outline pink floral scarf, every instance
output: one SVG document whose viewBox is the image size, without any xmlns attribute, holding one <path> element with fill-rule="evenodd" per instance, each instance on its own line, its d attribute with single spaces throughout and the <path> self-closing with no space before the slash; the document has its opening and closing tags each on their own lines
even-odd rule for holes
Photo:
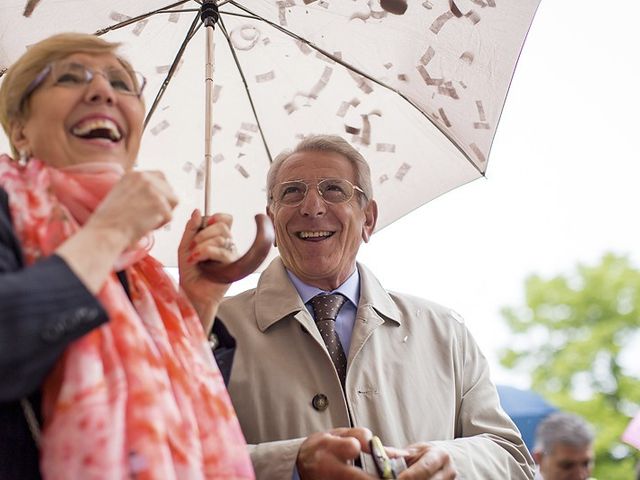
<svg viewBox="0 0 640 480">
<path fill-rule="evenodd" d="M 245 442 L 236 416 L 196 314 L 189 302 L 164 272 L 160 264 L 147 254 L 148 241 L 144 241 L 119 259 L 115 269 L 125 266 L 130 289 L 130 300 L 113 272 L 97 296 L 109 315 L 109 321 L 69 345 L 43 386 L 43 426 L 41 446 L 41 472 L 47 480 L 64 479 L 253 479 L 254 475 Z M 67 169 L 54 169 L 33 158 L 24 168 L 6 156 L 0 156 L 0 186 L 8 192 L 13 223 L 29 265 L 51 254 L 64 240 L 77 231 L 123 173 L 104 164 Z"/>
</svg>

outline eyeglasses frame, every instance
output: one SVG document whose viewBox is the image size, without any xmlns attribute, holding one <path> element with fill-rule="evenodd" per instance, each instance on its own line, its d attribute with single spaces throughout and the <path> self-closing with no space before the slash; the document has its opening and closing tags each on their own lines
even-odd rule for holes
<svg viewBox="0 0 640 480">
<path fill-rule="evenodd" d="M 21 108 L 33 92 L 42 85 L 48 75 L 52 72 L 55 62 L 51 62 L 44 67 L 28 85 L 19 103 L 20 107 Z M 141 98 L 142 94 L 147 83 L 146 77 L 141 73 L 137 71 L 133 71 L 133 73 L 138 75 L 142 80 L 139 87 L 139 92 L 129 94 L 123 91 L 115 90 L 119 94 Z M 82 65 L 91 75 L 91 77 L 85 86 L 91 82 L 96 74 L 101 75 L 107 78 L 104 72 L 98 71 L 89 67 Z M 129 72 L 129 70 L 125 68 L 125 71 Z"/>
<path fill-rule="evenodd" d="M 348 202 L 353 199 L 355 192 L 359 192 L 367 201 L 367 196 L 363 189 L 357 185 L 355 185 L 347 179 L 330 177 L 331 178 L 325 178 L 315 182 L 316 191 L 325 203 L 332 205 L 339 205 Z M 296 180 L 290 180 L 276 184 L 271 190 L 270 194 L 271 204 L 277 204 L 289 207 L 297 207 L 303 203 L 309 191 L 310 183 L 309 183 L 301 179 Z M 323 195 L 319 188 L 319 184 L 328 180 L 338 180 L 346 182 L 352 187 L 354 193 L 347 199 L 341 202 L 332 202 L 327 200 Z M 303 197 L 298 203 L 292 204 L 283 204 L 274 198 L 274 192 L 275 188 L 290 183 L 301 183 L 305 185 L 306 189 Z"/>
</svg>

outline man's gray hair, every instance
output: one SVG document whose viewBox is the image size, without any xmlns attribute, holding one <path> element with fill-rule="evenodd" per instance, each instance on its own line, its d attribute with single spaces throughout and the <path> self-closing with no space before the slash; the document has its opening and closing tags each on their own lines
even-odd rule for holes
<svg viewBox="0 0 640 480">
<path fill-rule="evenodd" d="M 287 159 L 294 154 L 302 152 L 323 152 L 336 153 L 342 155 L 354 165 L 356 185 L 363 190 L 367 200 L 372 200 L 373 196 L 370 168 L 367 162 L 361 154 L 345 140 L 342 137 L 333 135 L 312 135 L 306 137 L 295 146 L 293 150 L 285 150 L 276 157 L 271 165 L 267 175 L 267 187 L 268 205 L 272 203 L 271 191 L 274 186 L 279 170 Z"/>
<path fill-rule="evenodd" d="M 539 424 L 536 430 L 536 435 L 534 451 L 540 451 L 545 454 L 549 454 L 553 451 L 554 447 L 560 444 L 576 448 L 580 448 L 588 446 L 594 441 L 594 433 L 592 428 L 581 416 L 563 412 L 558 412 L 550 415 Z"/>
</svg>

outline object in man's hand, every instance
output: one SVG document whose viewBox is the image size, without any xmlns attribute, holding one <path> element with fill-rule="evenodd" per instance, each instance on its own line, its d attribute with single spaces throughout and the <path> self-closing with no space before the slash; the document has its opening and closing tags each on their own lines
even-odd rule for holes
<svg viewBox="0 0 640 480">
<path fill-rule="evenodd" d="M 401 472 L 407 469 L 407 465 L 403 457 L 389 458 L 378 436 L 373 436 L 370 442 L 370 448 L 373 459 L 380 478 L 385 479 L 396 479 Z"/>
</svg>

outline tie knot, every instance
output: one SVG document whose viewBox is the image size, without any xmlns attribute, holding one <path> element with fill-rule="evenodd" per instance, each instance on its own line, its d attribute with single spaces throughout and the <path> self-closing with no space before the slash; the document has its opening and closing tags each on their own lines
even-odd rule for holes
<svg viewBox="0 0 640 480">
<path fill-rule="evenodd" d="M 346 297 L 337 293 L 335 294 L 323 295 L 317 295 L 310 300 L 313 309 L 316 323 L 323 320 L 331 320 L 335 321 L 339 311 L 346 301 Z"/>
</svg>

